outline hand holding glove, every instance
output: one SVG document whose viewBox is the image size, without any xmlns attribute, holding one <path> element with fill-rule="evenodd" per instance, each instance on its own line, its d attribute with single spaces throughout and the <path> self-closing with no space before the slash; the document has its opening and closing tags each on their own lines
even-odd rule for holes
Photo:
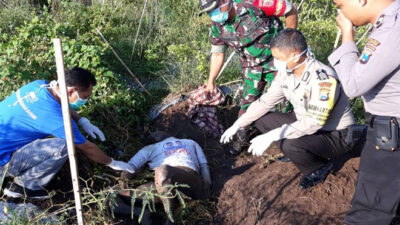
<svg viewBox="0 0 400 225">
<path fill-rule="evenodd" d="M 265 149 L 266 151 L 270 145 L 275 141 L 281 140 L 281 129 L 278 128 L 261 135 L 259 135 L 251 140 L 250 142 L 251 144 L 249 148 L 248 147 L 248 152 L 254 154 L 252 155 L 260 156 L 264 153 Z"/>
<path fill-rule="evenodd" d="M 220 143 L 221 143 L 225 144 L 230 142 L 235 134 L 237 133 L 240 128 L 235 122 L 234 124 L 223 133 L 220 139 Z"/>
<path fill-rule="evenodd" d="M 109 167 L 115 170 L 119 170 L 126 171 L 130 173 L 135 173 L 135 171 L 130 164 L 126 163 L 126 162 L 114 160 L 115 159 L 111 158 L 111 162 L 106 166 L 110 166 Z"/>
<path fill-rule="evenodd" d="M 103 132 L 97 127 L 90 123 L 90 122 L 87 118 L 83 117 L 79 119 L 78 123 L 85 131 L 87 133 L 93 138 L 96 139 L 96 135 L 98 136 L 101 141 L 105 141 L 105 138 Z"/>
</svg>

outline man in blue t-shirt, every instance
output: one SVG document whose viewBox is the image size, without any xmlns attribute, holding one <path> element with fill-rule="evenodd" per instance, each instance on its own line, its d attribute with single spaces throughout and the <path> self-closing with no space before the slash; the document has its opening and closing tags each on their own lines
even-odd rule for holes
<svg viewBox="0 0 400 225">
<path fill-rule="evenodd" d="M 22 197 L 26 195 L 31 198 L 47 198 L 46 186 L 66 161 L 68 157 L 66 143 L 60 96 L 60 90 L 56 81 L 48 82 L 41 80 L 36 80 L 22 87 L 0 103 L 0 176 L 14 176 L 14 181 L 4 189 L 4 194 L 10 197 Z M 96 82 L 94 75 L 88 71 L 78 67 L 74 67 L 66 72 L 67 93 L 71 111 L 73 135 L 76 148 L 92 160 L 98 163 L 106 165 L 116 170 L 134 172 L 130 165 L 124 162 L 114 160 L 101 151 L 98 146 L 86 139 L 79 131 L 77 123 L 94 139 L 97 135 L 103 142 L 105 139 L 103 133 L 86 118 L 73 111 L 80 108 L 89 98 L 92 93 L 92 89 Z"/>
</svg>

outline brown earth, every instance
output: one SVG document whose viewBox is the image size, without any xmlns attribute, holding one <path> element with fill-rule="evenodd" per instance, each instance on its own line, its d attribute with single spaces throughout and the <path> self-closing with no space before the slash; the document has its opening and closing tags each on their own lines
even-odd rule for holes
<svg viewBox="0 0 400 225">
<path fill-rule="evenodd" d="M 188 107 L 186 102 L 181 102 L 163 111 L 153 124 L 154 128 L 164 130 L 176 137 L 193 139 L 201 145 L 208 159 L 213 181 L 213 193 L 210 201 L 214 203 L 214 214 L 208 223 L 216 224 L 243 225 L 281 224 L 312 225 L 343 224 L 343 218 L 350 206 L 350 202 L 352 197 L 360 158 L 353 158 L 345 157 L 335 162 L 336 172 L 328 176 L 325 182 L 309 190 L 302 190 L 297 185 L 302 175 L 292 163 L 276 161 L 267 166 L 266 161 L 267 155 L 275 154 L 281 152 L 276 147 L 268 149 L 266 154 L 260 158 L 243 153 L 233 158 L 226 150 L 230 147 L 220 145 L 217 140 L 207 136 L 185 116 Z M 222 108 L 218 116 L 226 129 L 235 121 L 237 109 Z"/>
</svg>

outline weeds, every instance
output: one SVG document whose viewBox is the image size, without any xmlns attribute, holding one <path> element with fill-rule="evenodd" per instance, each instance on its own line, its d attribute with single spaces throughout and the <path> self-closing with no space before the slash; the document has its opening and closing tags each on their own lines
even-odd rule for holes
<svg viewBox="0 0 400 225">
<path fill-rule="evenodd" d="M 137 221 L 140 223 L 146 210 L 152 213 L 156 212 L 156 205 L 157 199 L 176 198 L 181 205 L 182 209 L 186 209 L 186 201 L 177 188 L 188 188 L 188 186 L 182 184 L 166 185 L 166 193 L 160 195 L 153 186 L 147 190 L 131 188 L 121 189 L 113 187 L 109 187 L 99 190 L 93 189 L 93 183 L 106 179 L 95 176 L 87 180 L 81 179 L 81 196 L 84 218 L 86 224 L 112 224 L 115 217 L 113 210 L 117 205 L 116 198 L 119 191 L 127 191 L 132 193 L 131 202 L 131 218 L 137 217 Z M 42 208 L 45 206 L 43 210 L 32 210 L 27 202 L 25 197 L 23 204 L 25 206 L 22 214 L 10 209 L 6 204 L 2 210 L 4 215 L 8 215 L 9 220 L 6 221 L 7 224 L 16 224 L 20 225 L 25 224 L 69 224 L 74 223 L 75 217 L 75 201 L 67 199 L 61 203 L 56 203 L 51 199 L 56 199 L 61 196 L 68 196 L 72 197 L 73 193 L 71 191 L 66 193 L 56 192 L 48 192 L 51 197 L 46 203 L 42 204 Z M 137 199 L 141 199 L 141 205 L 134 207 Z M 0 199 L 3 203 L 7 200 L 4 195 Z M 118 180 L 114 179 L 113 184 Z M 139 211 L 135 210 L 133 210 L 138 207 Z M 109 177 L 108 179 L 113 179 Z"/>
</svg>

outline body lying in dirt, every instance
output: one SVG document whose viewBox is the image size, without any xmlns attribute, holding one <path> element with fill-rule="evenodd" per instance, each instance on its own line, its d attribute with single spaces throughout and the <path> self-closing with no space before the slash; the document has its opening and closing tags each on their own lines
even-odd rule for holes
<svg viewBox="0 0 400 225">
<path fill-rule="evenodd" d="M 187 196 L 196 199 L 204 199 L 208 197 L 210 190 L 211 180 L 207 160 L 200 146 L 192 140 L 186 139 L 178 139 L 170 136 L 166 133 L 157 131 L 151 134 L 150 137 L 156 144 L 147 145 L 136 153 L 128 162 L 136 171 L 146 164 L 148 165 L 149 169 L 155 171 L 154 182 L 148 182 L 138 187 L 132 192 L 128 184 L 129 180 L 133 178 L 134 174 L 126 172 L 121 174 L 119 198 L 113 212 L 123 213 L 124 211 L 129 215 L 131 211 L 130 201 L 126 202 L 119 199 L 145 198 L 149 196 L 145 194 L 141 195 L 141 193 L 150 192 L 160 199 L 163 205 L 169 221 L 173 222 L 174 220 L 172 212 L 174 208 L 176 199 L 182 200 L 181 192 Z"/>
</svg>

